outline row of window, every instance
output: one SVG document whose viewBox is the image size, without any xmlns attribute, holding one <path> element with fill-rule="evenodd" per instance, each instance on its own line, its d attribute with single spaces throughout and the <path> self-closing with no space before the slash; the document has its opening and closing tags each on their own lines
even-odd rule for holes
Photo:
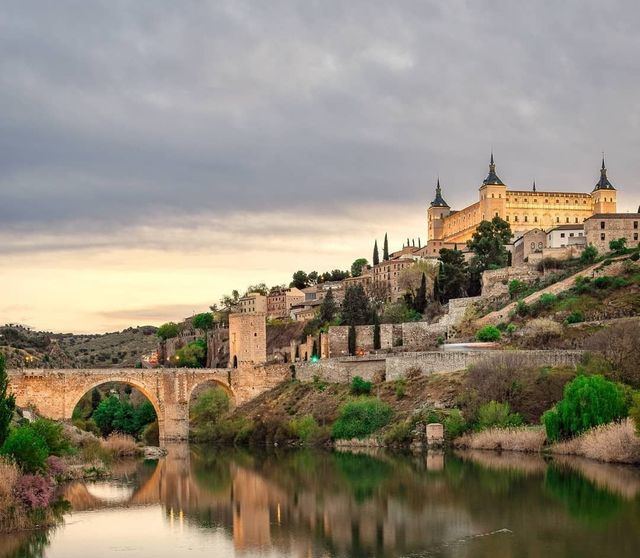
<svg viewBox="0 0 640 558">
<path fill-rule="evenodd" d="M 638 241 L 639 238 L 638 233 L 634 233 L 633 235 L 633 239 L 634 241 Z M 601 233 L 600 238 L 601 241 L 604 241 L 606 238 L 606 233 Z"/>
<path fill-rule="evenodd" d="M 638 221 L 634 221 L 633 224 L 633 228 L 637 230 L 639 227 L 639 223 Z M 605 229 L 605 225 L 606 223 L 605 221 L 601 221 L 600 223 L 600 227 L 601 229 Z"/>
<path fill-rule="evenodd" d="M 513 219 L 513 222 L 519 222 L 519 218 L 516 214 Z M 529 222 L 528 216 L 525 215 L 523 218 L 523 222 Z M 558 216 L 556 216 L 556 223 L 560 223 L 562 219 Z M 570 217 L 565 217 L 565 223 L 570 223 Z M 580 222 L 578 217 L 574 217 L 574 223 L 578 223 Z M 538 217 L 534 216 L 533 222 L 536 223 L 538 222 Z M 510 222 L 510 217 L 508 214 L 505 221 Z M 586 218 L 583 218 L 582 221 L 586 221 Z M 497 212 L 495 216 L 498 216 Z"/>
</svg>

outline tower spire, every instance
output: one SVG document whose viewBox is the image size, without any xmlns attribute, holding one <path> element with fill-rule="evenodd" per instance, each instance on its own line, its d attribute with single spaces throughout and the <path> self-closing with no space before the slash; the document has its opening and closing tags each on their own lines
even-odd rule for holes
<svg viewBox="0 0 640 558">
<path fill-rule="evenodd" d="M 439 180 L 439 175 L 437 179 L 435 198 L 431 203 L 431 207 L 449 207 L 445 200 L 443 199 L 442 195 L 441 186 Z"/>
<path fill-rule="evenodd" d="M 491 152 L 489 168 L 489 173 L 483 182 L 484 185 L 504 185 L 500 178 L 496 175 L 496 167 L 494 159 L 493 151 L 491 148 Z"/>
<path fill-rule="evenodd" d="M 532 187 L 533 192 L 536 192 L 536 182 L 534 178 L 533 183 L 533 189 Z"/>
<path fill-rule="evenodd" d="M 605 156 L 603 151 L 602 158 L 602 163 L 600 171 L 601 175 L 599 181 L 595 184 L 594 190 L 598 190 L 605 189 L 613 190 L 615 189 L 608 179 L 607 174 L 607 169 L 605 163 Z"/>
</svg>

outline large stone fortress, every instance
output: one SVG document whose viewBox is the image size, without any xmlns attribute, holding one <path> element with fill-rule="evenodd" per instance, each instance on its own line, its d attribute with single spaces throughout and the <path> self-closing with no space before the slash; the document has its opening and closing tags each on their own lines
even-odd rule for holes
<svg viewBox="0 0 640 558">
<path fill-rule="evenodd" d="M 554 191 L 538 191 L 534 182 L 530 190 L 512 190 L 498 177 L 492 152 L 489 167 L 489 173 L 479 188 L 479 201 L 461 210 L 453 210 L 444 200 L 439 180 L 437 184 L 435 197 L 427 211 L 428 234 L 427 255 L 437 254 L 441 248 L 464 243 L 471 238 L 480 222 L 498 216 L 510 223 L 515 238 L 534 228 L 546 230 L 565 224 L 581 224 L 593 214 L 616 213 L 616 190 L 607 178 L 607 171 L 603 156 L 600 179 L 590 193 L 581 193 Z"/>
</svg>

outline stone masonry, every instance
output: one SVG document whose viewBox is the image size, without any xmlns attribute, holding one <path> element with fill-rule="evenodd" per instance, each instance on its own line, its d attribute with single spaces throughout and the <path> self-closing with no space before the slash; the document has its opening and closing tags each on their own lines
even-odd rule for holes
<svg viewBox="0 0 640 558">
<path fill-rule="evenodd" d="M 266 341 L 266 317 L 264 313 L 235 313 L 229 315 L 229 366 L 234 367 L 244 363 L 248 363 L 257 364 L 266 362 L 267 358 Z"/>
</svg>

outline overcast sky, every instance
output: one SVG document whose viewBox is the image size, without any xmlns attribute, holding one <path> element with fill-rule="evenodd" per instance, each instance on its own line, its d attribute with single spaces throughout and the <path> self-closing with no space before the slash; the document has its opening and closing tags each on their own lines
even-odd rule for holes
<svg viewBox="0 0 640 558">
<path fill-rule="evenodd" d="M 610 179 L 619 190 L 619 210 L 635 210 L 640 203 L 640 8 L 637 1 L 384 1 L 125 1 L 2 1 L 0 20 L 0 322 L 19 322 L 54 331 L 104 331 L 183 317 L 205 309 L 227 291 L 260 281 L 284 283 L 295 269 L 345 268 L 358 256 L 370 257 L 372 242 L 388 231 L 394 250 L 407 236 L 425 239 L 425 213 L 439 173 L 445 199 L 455 208 L 474 202 L 493 147 L 500 177 L 511 187 L 527 188 L 535 178 L 539 190 L 590 191 L 598 178 L 601 152 L 606 151 Z"/>
</svg>

